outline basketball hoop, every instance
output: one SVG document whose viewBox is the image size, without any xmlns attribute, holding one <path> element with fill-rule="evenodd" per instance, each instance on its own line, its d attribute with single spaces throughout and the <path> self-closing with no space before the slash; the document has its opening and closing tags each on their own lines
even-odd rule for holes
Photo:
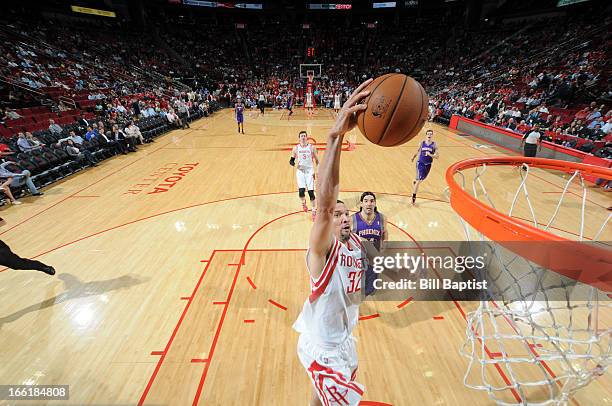
<svg viewBox="0 0 612 406">
<path fill-rule="evenodd" d="M 612 180 L 612 169 L 577 163 L 539 158 L 507 157 L 488 157 L 461 161 L 451 166 L 446 173 L 451 205 L 460 218 L 467 240 L 477 240 L 486 244 L 491 262 L 486 269 L 489 286 L 488 297 L 483 297 L 477 309 L 467 314 L 466 341 L 460 352 L 470 360 L 463 383 L 470 388 L 486 391 L 495 402 L 501 405 L 565 405 L 572 394 L 605 372 L 612 360 L 612 301 L 612 248 L 598 239 L 611 233 L 606 227 L 612 216 L 602 207 L 598 213 L 589 213 L 589 218 L 597 216 L 602 220 L 601 226 L 591 230 L 591 238 L 585 236 L 587 190 L 582 175 Z M 550 177 L 550 171 L 561 172 L 567 179 L 551 217 L 545 222 L 539 221 L 528 192 L 529 180 L 542 177 L 530 174 L 534 168 L 543 169 L 542 175 Z M 510 209 L 507 215 L 497 210 L 482 178 L 489 167 L 519 167 L 520 180 L 511 201 L 504 205 Z M 577 238 L 571 239 L 551 232 L 566 197 L 573 192 L 570 188 L 574 182 L 582 192 L 580 208 L 570 205 L 563 210 L 576 210 L 580 217 L 579 232 L 573 233 Z M 553 251 L 542 249 L 542 244 L 563 247 Z M 529 220 L 522 220 L 516 213 L 522 209 Z M 521 194 L 528 207 L 518 208 Z M 471 193 L 466 188 L 466 180 L 471 176 Z M 492 198 L 500 199 L 499 193 Z"/>
</svg>

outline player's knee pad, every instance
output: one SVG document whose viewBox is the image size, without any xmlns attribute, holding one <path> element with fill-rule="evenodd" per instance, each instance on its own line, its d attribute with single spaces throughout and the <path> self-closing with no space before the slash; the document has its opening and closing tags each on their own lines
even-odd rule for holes
<svg viewBox="0 0 612 406">
<path fill-rule="evenodd" d="M 308 190 L 309 197 L 311 201 L 315 200 L 315 197 L 314 190 Z"/>
<path fill-rule="evenodd" d="M 303 188 L 299 188 L 299 189 L 298 193 L 300 198 L 304 198 L 305 196 L 305 190 L 307 189 Z"/>
</svg>

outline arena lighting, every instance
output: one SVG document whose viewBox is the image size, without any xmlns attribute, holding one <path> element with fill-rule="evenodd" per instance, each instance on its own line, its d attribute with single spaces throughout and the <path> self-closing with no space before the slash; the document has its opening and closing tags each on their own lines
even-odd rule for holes
<svg viewBox="0 0 612 406">
<path fill-rule="evenodd" d="M 76 6 L 72 5 L 71 8 L 72 11 L 77 13 L 81 13 L 95 15 L 115 18 L 116 16 L 115 12 L 103 10 L 84 7 Z"/>
<path fill-rule="evenodd" d="M 557 4 L 557 7 L 561 7 L 570 5 L 585 2 L 590 0 L 559 0 Z"/>
<path fill-rule="evenodd" d="M 203 7 L 218 8 L 229 8 L 252 9 L 263 9 L 263 4 L 257 3 L 235 3 L 215 2 L 196 0 L 182 0 L 183 4 L 186 5 Z"/>
<path fill-rule="evenodd" d="M 373 3 L 373 9 L 382 8 L 395 8 L 396 6 L 396 2 L 377 2 Z"/>
</svg>

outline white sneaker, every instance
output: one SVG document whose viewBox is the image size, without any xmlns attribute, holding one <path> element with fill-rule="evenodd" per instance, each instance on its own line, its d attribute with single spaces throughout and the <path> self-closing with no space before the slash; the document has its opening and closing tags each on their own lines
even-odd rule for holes
<svg viewBox="0 0 612 406">
<path fill-rule="evenodd" d="M 11 204 L 14 205 L 21 205 L 22 203 L 22 202 L 15 200 L 16 201 L 12 201 Z"/>
</svg>

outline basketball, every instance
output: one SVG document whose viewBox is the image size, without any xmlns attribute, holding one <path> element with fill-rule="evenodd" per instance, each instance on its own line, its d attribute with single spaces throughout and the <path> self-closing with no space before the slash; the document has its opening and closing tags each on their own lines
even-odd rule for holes
<svg viewBox="0 0 612 406">
<path fill-rule="evenodd" d="M 367 104 L 367 109 L 357 113 L 357 123 L 360 130 L 365 137 L 374 144 L 386 147 L 398 146 L 405 143 L 417 135 L 427 120 L 429 98 L 422 86 L 414 78 L 398 73 L 382 75 L 371 82 L 368 88 L 371 92 L 365 100 Z"/>
</svg>

